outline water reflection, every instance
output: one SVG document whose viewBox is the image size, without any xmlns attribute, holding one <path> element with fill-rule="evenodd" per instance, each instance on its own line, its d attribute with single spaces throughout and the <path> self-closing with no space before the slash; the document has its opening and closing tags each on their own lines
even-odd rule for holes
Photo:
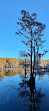
<svg viewBox="0 0 49 111">
<path fill-rule="evenodd" d="M 6 75 L 6 77 L 11 77 L 17 75 L 18 74 L 22 74 L 22 71 L 24 73 L 26 71 L 16 68 L 18 69 L 16 69 L 10 68 L 12 69 L 8 69 L 0 70 L 0 81 L 2 81 Z"/>
<path fill-rule="evenodd" d="M 11 70 L 7 69 L 9 70 L 4 70 L 4 73 L 0 73 L 0 78 L 1 78 L 0 80 L 2 80 L 0 83 L 0 111 L 5 111 L 3 110 L 8 111 L 21 111 L 19 110 L 24 111 L 47 111 L 45 110 L 49 111 L 49 73 L 45 72 L 47 73 L 39 73 L 41 74 L 36 73 L 33 79 L 34 79 L 34 85 L 28 85 L 28 82 L 30 78 L 30 74 L 28 72 L 26 75 L 19 73 L 18 75 L 17 72 L 15 70 Z"/>
<path fill-rule="evenodd" d="M 33 87 L 30 85 L 28 85 L 28 81 L 26 77 L 27 76 L 23 77 L 21 83 L 19 83 L 19 87 L 20 85 L 19 90 L 19 97 L 24 100 L 26 104 L 29 102 L 30 108 L 29 107 L 28 111 L 40 111 L 40 107 L 41 99 L 39 99 L 45 96 L 45 94 L 41 93 L 41 87 L 38 92 L 36 89 L 35 84 L 35 79 L 34 81 L 34 83 Z M 34 80 L 35 78 L 33 78 Z"/>
<path fill-rule="evenodd" d="M 6 75 L 6 77 L 11 77 L 16 75 L 19 74 L 23 76 L 23 75 L 25 72 L 25 70 L 20 68 L 21 69 L 17 68 L 7 68 L 3 70 L 0 69 L 0 81 L 2 81 Z M 42 80 L 45 73 L 47 76 L 48 73 L 44 71 L 43 73 L 42 71 L 38 73 L 35 73 L 35 75 L 39 75 L 39 81 L 41 78 Z M 26 74 L 29 73 L 30 74 L 28 70 L 27 69 L 27 73 Z M 26 75 L 25 75 L 25 76 L 26 76 Z"/>
</svg>

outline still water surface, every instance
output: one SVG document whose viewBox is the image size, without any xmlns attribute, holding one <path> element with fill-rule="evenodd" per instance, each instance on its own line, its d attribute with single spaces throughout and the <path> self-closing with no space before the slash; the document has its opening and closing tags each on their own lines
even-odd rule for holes
<svg viewBox="0 0 49 111">
<path fill-rule="evenodd" d="M 31 90 L 27 84 L 26 80 L 27 81 L 28 81 L 30 76 L 30 74 L 27 74 L 27 75 L 26 79 L 24 74 L 20 74 L 19 76 L 19 74 L 15 74 L 15 76 L 12 75 L 12 76 L 10 76 L 11 74 L 8 75 L 8 76 L 4 76 L 4 78 L 2 74 L 2 78 L 0 75 L 0 111 L 49 111 L 49 73 L 47 72 L 45 73 L 41 74 L 43 75 L 38 75 L 38 73 L 35 77 L 35 88 L 34 88 Z"/>
</svg>

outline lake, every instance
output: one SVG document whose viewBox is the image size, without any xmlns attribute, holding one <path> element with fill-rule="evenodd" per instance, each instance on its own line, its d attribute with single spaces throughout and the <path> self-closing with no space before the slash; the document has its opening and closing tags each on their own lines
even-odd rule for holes
<svg viewBox="0 0 49 111">
<path fill-rule="evenodd" d="M 27 81 L 28 81 L 30 77 L 30 73 L 27 74 L 25 79 L 25 74 L 17 74 L 17 72 L 15 73 L 14 71 L 13 75 L 9 70 L 7 71 L 2 74 L 0 74 L 0 111 L 49 111 L 49 72 L 44 72 L 41 74 L 35 74 L 35 87 L 32 88 L 32 89 L 27 85 Z"/>
</svg>

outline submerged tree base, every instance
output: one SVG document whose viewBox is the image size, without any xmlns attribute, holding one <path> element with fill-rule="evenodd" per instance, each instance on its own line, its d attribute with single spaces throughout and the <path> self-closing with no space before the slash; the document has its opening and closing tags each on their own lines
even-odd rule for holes
<svg viewBox="0 0 49 111">
<path fill-rule="evenodd" d="M 30 77 L 29 81 L 27 81 L 27 85 L 29 86 L 31 90 L 34 89 L 35 89 L 35 77 Z"/>
</svg>

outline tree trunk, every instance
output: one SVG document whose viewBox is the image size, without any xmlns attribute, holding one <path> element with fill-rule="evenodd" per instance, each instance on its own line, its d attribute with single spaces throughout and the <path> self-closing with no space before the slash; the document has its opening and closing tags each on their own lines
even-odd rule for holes
<svg viewBox="0 0 49 111">
<path fill-rule="evenodd" d="M 35 45 L 34 48 L 34 63 L 33 68 L 33 72 L 34 74 L 35 64 Z"/>
<path fill-rule="evenodd" d="M 38 47 L 37 49 L 37 73 L 38 71 Z"/>
<path fill-rule="evenodd" d="M 32 70 L 32 29 L 31 32 L 31 79 L 33 77 Z"/>
<path fill-rule="evenodd" d="M 26 58 L 25 60 L 25 78 L 26 76 Z"/>
</svg>

